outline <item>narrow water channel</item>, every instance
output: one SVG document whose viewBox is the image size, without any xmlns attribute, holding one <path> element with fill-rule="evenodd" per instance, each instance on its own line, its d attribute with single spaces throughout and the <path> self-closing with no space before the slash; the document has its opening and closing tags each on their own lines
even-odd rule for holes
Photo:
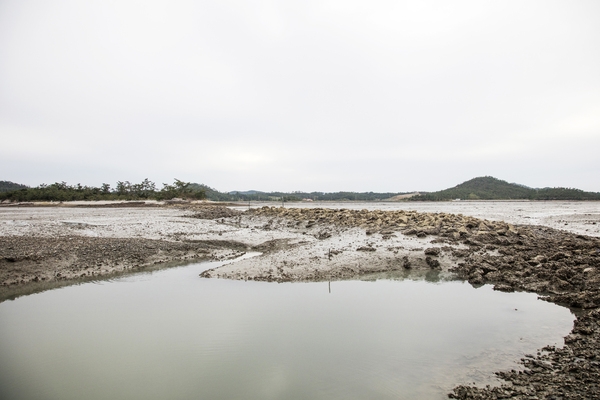
<svg viewBox="0 0 600 400">
<path fill-rule="evenodd" d="M 535 294 L 494 292 L 488 285 L 477 289 L 461 281 L 431 282 L 426 280 L 388 279 L 286 284 L 203 279 L 197 274 L 217 263 L 202 263 L 57 289 L 0 303 L 0 398 L 36 400 L 103 399 L 443 399 L 456 383 L 492 383 L 495 370 L 517 368 L 516 360 L 548 344 L 562 345 L 562 337 L 571 330 L 574 317 L 568 309 L 538 300 Z"/>
</svg>

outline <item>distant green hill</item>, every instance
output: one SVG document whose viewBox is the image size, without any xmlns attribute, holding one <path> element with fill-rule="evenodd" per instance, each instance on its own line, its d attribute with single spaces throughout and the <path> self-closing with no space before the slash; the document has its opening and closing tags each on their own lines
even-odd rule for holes
<svg viewBox="0 0 600 400">
<path fill-rule="evenodd" d="M 190 189 L 197 191 L 204 191 L 205 195 L 206 195 L 206 199 L 213 201 L 235 201 L 239 199 L 235 197 L 228 193 L 220 192 L 206 185 L 202 184 L 195 183 L 191 183 L 189 186 Z"/>
<path fill-rule="evenodd" d="M 586 192 L 578 189 L 566 188 L 554 188 L 534 189 L 519 184 L 511 183 L 492 177 L 487 176 L 475 178 L 460 184 L 452 188 L 420 195 L 410 198 L 411 201 L 439 201 L 459 199 L 462 200 L 504 200 L 515 199 L 538 200 L 600 200 L 600 193 L 592 192 Z"/>
<path fill-rule="evenodd" d="M 600 200 L 600 193 L 596 192 L 586 192 L 582 190 L 578 189 L 566 188 L 545 188 L 541 189 L 536 189 L 536 194 L 535 199 L 538 200 Z"/>
<path fill-rule="evenodd" d="M 309 199 L 317 201 L 376 201 L 388 199 L 392 197 L 406 193 L 348 192 L 335 192 L 331 193 L 317 192 L 302 192 L 298 191 L 292 192 L 264 192 L 253 190 L 246 191 L 220 192 L 203 184 L 193 183 L 188 186 L 194 190 L 203 190 L 207 199 L 214 201 L 281 201 L 282 197 L 286 201 L 300 201 L 304 199 Z"/>
<path fill-rule="evenodd" d="M 113 189 L 107 183 L 98 188 L 79 185 L 69 186 L 65 182 L 31 188 L 27 186 L 7 181 L 0 181 L 0 201 L 42 201 L 107 200 L 166 199 L 177 197 L 185 197 L 195 199 L 206 199 L 214 201 L 282 201 L 291 202 L 306 199 L 318 201 L 378 201 L 382 200 L 419 201 L 477 200 L 508 200 L 512 199 L 531 200 L 600 200 L 600 193 L 590 192 L 569 188 L 550 188 L 536 189 L 487 176 L 475 178 L 448 189 L 414 196 L 404 196 L 410 193 L 342 192 L 325 193 L 321 192 L 262 192 L 254 190 L 247 191 L 221 192 L 203 184 L 182 182 L 176 179 L 173 185 L 166 185 L 159 191 L 153 182 L 146 179 L 141 183 L 117 182 L 117 187 Z"/>
<path fill-rule="evenodd" d="M 26 189 L 28 186 L 8 181 L 0 181 L 0 192 L 7 192 L 15 190 L 24 189 Z"/>
</svg>

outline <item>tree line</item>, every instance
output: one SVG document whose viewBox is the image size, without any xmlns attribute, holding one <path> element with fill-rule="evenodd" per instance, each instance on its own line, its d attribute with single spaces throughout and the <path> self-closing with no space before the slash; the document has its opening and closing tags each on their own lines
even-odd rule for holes
<svg viewBox="0 0 600 400">
<path fill-rule="evenodd" d="M 156 184 L 145 178 L 141 183 L 132 183 L 128 181 L 118 181 L 113 189 L 110 184 L 104 183 L 100 187 L 76 185 L 69 185 L 65 182 L 57 182 L 49 185 L 43 184 L 36 187 L 24 187 L 14 190 L 0 192 L 0 201 L 8 200 L 17 202 L 32 201 L 71 201 L 94 200 L 169 200 L 174 198 L 195 199 L 206 199 L 206 192 L 201 188 L 193 188 L 190 183 L 175 179 L 172 184 L 163 183 L 162 189 L 157 189 Z"/>
</svg>

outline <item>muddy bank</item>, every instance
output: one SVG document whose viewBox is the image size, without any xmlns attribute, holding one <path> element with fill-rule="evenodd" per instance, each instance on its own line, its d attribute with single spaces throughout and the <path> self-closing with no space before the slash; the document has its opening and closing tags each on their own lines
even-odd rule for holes
<svg viewBox="0 0 600 400">
<path fill-rule="evenodd" d="M 273 241 L 293 239 L 289 234 L 269 232 L 241 226 L 237 220 L 224 220 L 237 217 L 241 213 L 223 206 L 212 205 L 208 206 L 186 204 L 166 207 L 101 207 L 97 208 L 59 207 L 6 208 L 0 209 L 0 301 L 16 296 L 89 280 L 142 270 L 167 263 L 180 263 L 195 260 L 220 260 L 233 258 L 256 246 Z"/>
<path fill-rule="evenodd" d="M 579 234 L 600 237 L 600 201 L 466 201 L 433 202 L 308 202 L 285 204 L 290 208 L 315 208 L 367 210 L 395 211 L 400 210 L 428 213 L 460 214 L 486 220 L 501 221 L 517 225 L 540 225 Z M 263 203 L 254 203 L 252 207 L 272 206 L 275 204 Z M 246 203 L 245 207 L 236 207 L 245 210 L 249 207 Z"/>
<path fill-rule="evenodd" d="M 245 213 L 249 221 L 260 221 L 262 229 L 287 229 L 301 232 L 318 242 L 330 241 L 324 246 L 307 246 L 308 243 L 285 244 L 266 257 L 267 267 L 249 264 L 229 265 L 203 274 L 208 277 L 215 276 L 239 279 L 252 279 L 277 281 L 327 278 L 331 276 L 343 277 L 345 260 L 339 264 L 334 261 L 340 254 L 351 253 L 351 260 L 362 254 L 386 254 L 390 257 L 368 258 L 382 270 L 414 268 L 414 263 L 404 261 L 414 248 L 418 249 L 414 258 L 425 261 L 415 267 L 448 270 L 475 285 L 493 283 L 496 290 L 536 292 L 546 300 L 570 307 L 577 315 L 573 330 L 566 338 L 564 348 L 547 347 L 523 359 L 524 371 L 504 371 L 496 374 L 506 382 L 499 388 L 456 387 L 449 397 L 463 399 L 494 399 L 505 398 L 528 399 L 600 399 L 600 328 L 598 324 L 600 313 L 600 239 L 537 226 L 516 226 L 496 221 L 488 221 L 466 216 L 439 213 L 429 214 L 406 211 L 385 211 L 265 208 Z M 415 240 L 416 247 L 406 246 L 388 249 L 384 244 L 403 237 Z M 340 250 L 334 247 L 336 239 L 348 246 Z M 353 273 L 365 273 L 359 262 Z M 305 254 L 294 250 L 306 245 Z M 328 250 L 332 248 L 336 253 L 332 256 Z M 300 265 L 289 265 L 300 260 Z M 427 248 L 418 248 L 422 245 L 432 246 Z"/>
<path fill-rule="evenodd" d="M 141 270 L 154 265 L 195 260 L 212 259 L 225 259 L 243 254 L 245 246 L 238 243 L 213 241 L 178 242 L 161 240 L 126 238 L 105 238 L 74 236 L 54 237 L 0 236 L 0 301 L 22 293 L 34 292 L 61 285 L 89 279 L 96 279 L 121 273 Z"/>
<path fill-rule="evenodd" d="M 174 199 L 170 200 L 100 200 L 96 201 L 92 200 L 70 201 L 43 201 L 21 202 L 13 202 L 6 200 L 0 203 L 0 208 L 7 207 L 11 208 L 30 207 L 66 207 L 89 208 L 126 208 L 149 207 L 163 207 L 176 206 L 193 208 L 198 207 L 202 208 L 211 207 L 239 206 L 241 203 L 225 202 L 215 202 L 207 200 L 193 200 Z"/>
</svg>

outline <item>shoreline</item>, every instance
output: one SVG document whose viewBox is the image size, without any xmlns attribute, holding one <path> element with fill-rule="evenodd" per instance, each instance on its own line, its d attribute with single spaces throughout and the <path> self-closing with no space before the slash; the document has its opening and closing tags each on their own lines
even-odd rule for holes
<svg viewBox="0 0 600 400">
<path fill-rule="evenodd" d="M 191 209 L 177 208 L 52 208 L 48 210 L 27 207 L 22 210 L 38 210 L 6 218 L 0 228 L 0 272 L 3 292 L 23 290 L 31 280 L 36 285 L 57 283 L 76 284 L 78 279 L 105 276 L 123 271 L 137 271 L 166 262 L 213 259 L 232 259 L 247 251 L 261 251 L 262 255 L 232 263 L 204 272 L 203 277 L 273 281 L 290 281 L 340 279 L 377 272 L 428 271 L 452 274 L 474 285 L 493 284 L 495 290 L 535 292 L 545 300 L 571 308 L 577 317 L 563 348 L 545 347 L 536 356 L 526 357 L 521 362 L 525 371 L 504 371 L 496 374 L 507 383 L 493 388 L 457 386 L 449 397 L 463 399 L 523 398 L 600 398 L 600 285 L 600 238 L 573 233 L 544 226 L 516 225 L 456 214 L 320 208 L 254 208 L 244 212 L 210 206 Z"/>
</svg>

